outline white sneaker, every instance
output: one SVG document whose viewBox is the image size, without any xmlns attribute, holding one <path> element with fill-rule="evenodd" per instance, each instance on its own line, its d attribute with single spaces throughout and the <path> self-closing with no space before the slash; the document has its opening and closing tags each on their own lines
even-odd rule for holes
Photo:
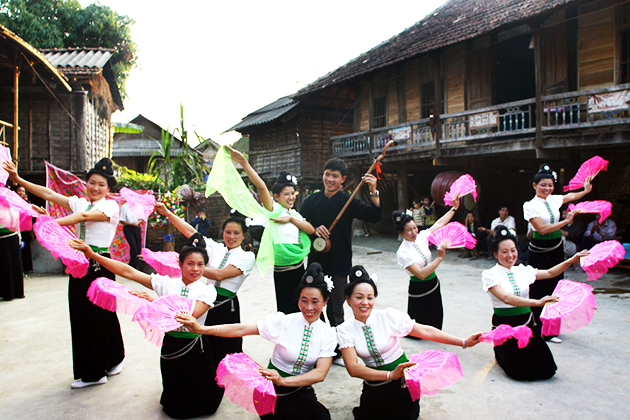
<svg viewBox="0 0 630 420">
<path fill-rule="evenodd" d="M 113 367 L 108 371 L 106 373 L 107 376 L 113 376 L 118 374 L 122 372 L 124 365 L 125 359 L 119 363 L 119 364 Z"/>
<path fill-rule="evenodd" d="M 103 376 L 99 381 L 93 382 L 85 382 L 81 380 L 74 381 L 71 385 L 71 388 L 76 389 L 78 389 L 96 385 L 101 385 L 107 383 L 107 376 Z"/>
<path fill-rule="evenodd" d="M 550 342 L 557 343 L 559 343 L 557 344 L 562 343 L 562 339 L 560 339 L 560 338 L 556 336 L 557 337 L 553 337 L 548 340 Z"/>
</svg>

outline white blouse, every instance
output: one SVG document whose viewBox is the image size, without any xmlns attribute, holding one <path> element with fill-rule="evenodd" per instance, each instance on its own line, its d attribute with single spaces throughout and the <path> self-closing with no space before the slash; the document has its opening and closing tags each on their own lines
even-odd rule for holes
<svg viewBox="0 0 630 420">
<path fill-rule="evenodd" d="M 563 195 L 549 195 L 546 200 L 536 196 L 531 200 L 523 204 L 524 220 L 529 221 L 534 218 L 539 217 L 545 225 L 552 223 L 551 219 L 551 215 L 545 203 L 548 204 L 554 219 L 553 223 L 556 223 L 560 221 L 560 208 L 563 204 Z"/>
<path fill-rule="evenodd" d="M 208 267 L 217 268 L 224 268 L 231 265 L 241 270 L 243 274 L 220 281 L 211 279 L 207 279 L 208 283 L 222 288 L 234 293 L 237 293 L 245 278 L 250 275 L 253 269 L 255 261 L 255 257 L 254 253 L 243 250 L 240 246 L 229 250 L 225 245 L 206 237 L 205 240 L 210 256 Z M 225 257 L 227 252 L 227 260 L 222 264 Z"/>
<path fill-rule="evenodd" d="M 101 248 L 109 248 L 114 238 L 117 226 L 119 222 L 119 206 L 115 201 L 103 198 L 92 203 L 92 210 L 99 210 L 109 218 L 109 221 L 89 221 L 85 222 L 85 230 L 86 234 L 85 240 L 87 244 Z M 87 211 L 90 201 L 83 197 L 71 196 L 69 199 L 69 206 L 73 213 Z M 80 223 L 75 224 L 77 238 L 79 236 L 80 228 Z"/>
<path fill-rule="evenodd" d="M 299 244 L 300 242 L 300 230 L 295 224 L 291 223 L 280 223 L 272 222 L 276 223 L 275 228 L 279 237 L 278 243 Z M 282 208 L 282 212 L 276 217 L 279 218 L 285 216 L 292 216 L 299 220 L 304 220 L 303 216 L 300 215 L 300 213 L 294 210 L 290 212 L 289 210 L 283 207 L 279 203 L 274 202 L 273 207 L 273 212 L 275 212 Z"/>
<path fill-rule="evenodd" d="M 427 238 L 429 234 L 429 229 L 418 232 L 415 242 L 404 240 L 397 251 L 397 261 L 399 265 L 405 269 L 416 262 L 421 268 L 426 267 L 432 260 L 431 252 L 429 248 L 429 243 Z M 413 274 L 407 270 L 410 275 L 414 275 Z"/>
<path fill-rule="evenodd" d="M 169 295 L 176 295 L 188 297 L 189 299 L 205 303 L 212 308 L 217 296 L 215 288 L 198 280 L 188 285 L 183 282 L 181 278 L 167 276 L 155 274 L 151 274 L 152 279 L 151 282 L 153 290 L 160 296 Z M 198 317 L 199 324 L 204 325 L 207 314 L 207 310 L 205 313 Z M 183 331 L 187 331 L 185 328 Z"/>
<path fill-rule="evenodd" d="M 319 358 L 334 357 L 337 344 L 335 329 L 319 319 L 309 325 L 301 312 L 287 315 L 280 312 L 267 316 L 257 323 L 260 336 L 275 344 L 271 361 L 274 366 L 286 373 L 297 375 L 309 372 L 315 367 Z"/>
<path fill-rule="evenodd" d="M 408 314 L 392 308 L 384 310 L 373 310 L 367 320 L 365 324 L 353 318 L 346 321 L 337 327 L 337 333 L 340 349 L 354 347 L 359 357 L 370 367 L 376 367 L 386 365 L 395 361 L 402 356 L 403 352 L 399 338 L 407 336 L 413 329 L 415 321 L 410 318 Z M 368 345 L 368 341 L 375 343 L 371 351 Z"/>
<path fill-rule="evenodd" d="M 129 223 L 136 224 L 140 219 L 132 212 L 128 203 L 125 203 L 121 206 L 120 211 L 120 221 L 128 222 Z"/>
<path fill-rule="evenodd" d="M 512 234 L 516 236 L 517 232 L 516 231 L 516 223 L 514 217 L 510 215 L 508 215 L 504 221 L 501 221 L 500 217 L 498 217 L 491 222 L 491 226 L 490 229 L 493 230 L 499 225 L 502 225 L 506 227 Z"/>
<path fill-rule="evenodd" d="M 488 292 L 493 286 L 500 286 L 508 293 L 525 298 L 529 298 L 529 286 L 535 282 L 538 269 L 528 265 L 528 266 L 521 264 L 508 269 L 498 264 L 494 265 L 496 266 L 482 272 L 483 291 Z M 505 303 L 498 299 L 494 294 L 490 293 L 490 297 L 492 302 L 493 308 L 513 308 L 514 306 Z"/>
</svg>

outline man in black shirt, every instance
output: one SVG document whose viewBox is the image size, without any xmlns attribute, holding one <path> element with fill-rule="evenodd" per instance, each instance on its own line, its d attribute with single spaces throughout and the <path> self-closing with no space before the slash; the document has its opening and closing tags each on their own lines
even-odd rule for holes
<svg viewBox="0 0 630 420">
<path fill-rule="evenodd" d="M 350 197 L 348 193 L 340 190 L 348 172 L 344 160 L 334 158 L 325 163 L 323 177 L 324 190 L 311 195 L 305 200 L 300 209 L 300 214 L 315 227 L 315 236 L 331 240 L 331 247 L 329 253 L 317 253 L 313 249 L 309 255 L 309 264 L 316 262 L 321 263 L 324 274 L 332 277 L 334 286 L 327 308 L 327 315 L 331 325 L 336 326 L 344 322 L 343 304 L 344 300 L 344 288 L 347 283 L 347 277 L 352 264 L 352 226 L 354 217 L 374 224 L 382 218 L 382 211 L 376 177 L 370 174 L 363 175 L 363 179 L 369 187 L 371 199 L 371 203 L 367 204 L 355 197 L 331 233 L 328 229 Z"/>
</svg>

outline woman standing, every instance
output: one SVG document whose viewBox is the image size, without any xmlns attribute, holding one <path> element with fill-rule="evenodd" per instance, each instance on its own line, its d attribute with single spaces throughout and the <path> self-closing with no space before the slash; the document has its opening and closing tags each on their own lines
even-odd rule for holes
<svg viewBox="0 0 630 420">
<path fill-rule="evenodd" d="M 515 265 L 518 259 L 517 240 L 505 226 L 500 225 L 495 228 L 492 246 L 493 253 L 498 262 L 493 268 L 483 271 L 482 276 L 483 290 L 490 293 L 494 314 L 492 320 L 493 329 L 502 324 L 513 326 L 526 325 L 532 330 L 533 335 L 526 348 L 518 349 L 516 340 L 510 339 L 503 344 L 493 348 L 498 363 L 510 378 L 527 381 L 552 378 L 557 368 L 550 350 L 541 335 L 541 322 L 535 319 L 530 309 L 532 307 L 542 308 L 546 303 L 559 300 L 553 296 L 545 296 L 540 299 L 529 298 L 531 287 L 537 283 L 552 282 L 556 276 L 582 257 L 588 255 L 588 251 L 582 251 L 571 258 L 547 270 L 540 270 L 531 266 Z"/>
<path fill-rule="evenodd" d="M 424 325 L 430 325 L 441 330 L 443 321 L 443 310 L 439 279 L 435 271 L 445 257 L 446 244 L 439 244 L 437 258 L 433 261 L 429 247 L 428 236 L 451 220 L 459 206 L 459 199 L 457 195 L 453 200 L 453 207 L 430 227 L 419 232 L 412 216 L 395 210 L 393 214 L 394 225 L 401 236 L 403 240 L 397 252 L 397 259 L 400 266 L 406 269 L 410 276 L 410 280 L 408 292 L 408 313 L 411 318 Z"/>
<path fill-rule="evenodd" d="M 0 296 L 6 301 L 10 301 L 16 298 L 24 298 L 24 277 L 21 259 L 20 242 L 20 236 L 17 231 L 12 230 L 7 226 L 0 223 L 0 271 L 2 274 L 0 277 Z M 11 213 L 11 218 L 17 221 L 19 218 L 19 213 L 13 209 L 0 209 L 0 211 Z"/>
<path fill-rule="evenodd" d="M 261 369 L 261 374 L 273 382 L 278 397 L 276 402 L 275 413 L 261 416 L 262 419 L 296 419 L 319 420 L 330 419 L 330 413 L 317 399 L 312 385 L 325 379 L 330 368 L 337 343 L 335 330 L 320 319 L 320 315 L 329 298 L 332 285 L 325 281 L 321 267 L 317 262 L 309 266 L 296 290 L 300 312 L 286 315 L 280 312 L 267 316 L 256 324 L 237 324 L 206 326 L 200 326 L 194 318 L 186 315 L 178 316 L 178 320 L 188 327 L 190 331 L 196 334 L 205 334 L 222 337 L 242 337 L 248 335 L 259 335 L 275 344 L 274 352 L 267 369 Z"/>
<path fill-rule="evenodd" d="M 69 303 L 74 374 L 75 381 L 71 385 L 72 389 L 107 383 L 107 376 L 117 375 L 122 371 L 124 363 L 124 348 L 117 315 L 91 303 L 86 295 L 92 281 L 99 277 L 105 277 L 115 280 L 115 275 L 92 259 L 87 274 L 81 278 L 69 277 Z M 19 177 L 16 166 L 8 161 L 3 162 L 3 167 L 9 174 L 12 181 L 24 187 L 31 193 L 43 199 L 54 203 L 72 212 L 69 216 L 56 219 L 61 226 L 75 225 L 77 237 L 85 241 L 95 253 L 109 257 L 109 248 L 114 238 L 119 218 L 119 205 L 113 200 L 106 199 L 107 195 L 116 184 L 111 161 L 104 157 L 87 174 L 86 194 L 88 198 L 75 196 L 67 197 L 57 193 L 46 187 L 34 184 Z"/>
<path fill-rule="evenodd" d="M 403 312 L 390 308 L 383 310 L 373 310 L 378 292 L 376 285 L 362 266 L 354 266 L 350 271 L 350 282 L 345 289 L 346 301 L 352 310 L 354 317 L 337 327 L 338 339 L 347 371 L 351 376 L 363 379 L 364 383 L 359 406 L 353 409 L 354 419 L 418 419 L 420 412 L 419 400 L 413 401 L 408 390 L 403 387 L 402 378 L 405 368 L 416 364 L 409 361 L 400 345 L 399 338 L 409 335 L 423 339 L 467 348 L 476 345 L 480 334 L 474 334 L 465 339 L 456 337 L 430 326 L 419 324 Z M 358 358 L 362 359 L 365 365 L 359 364 Z"/>
<path fill-rule="evenodd" d="M 547 165 L 543 164 L 534 178 L 533 185 L 536 195 L 532 200 L 524 203 L 523 208 L 524 217 L 532 226 L 532 238 L 529 245 L 529 263 L 532 267 L 540 269 L 548 269 L 555 266 L 564 260 L 564 253 L 561 228 L 571 223 L 575 214 L 579 213 L 579 209 L 569 212 L 565 220 L 560 221 L 560 207 L 564 204 L 581 199 L 592 190 L 591 178 L 587 177 L 584 183 L 584 191 L 562 195 L 552 195 L 556 178 L 555 172 Z M 558 282 L 563 277 L 563 272 L 559 272 L 556 276 L 548 281 L 534 284 L 530 289 L 530 296 L 534 299 L 539 299 L 552 293 Z M 542 309 L 535 307 L 533 310 L 535 315 L 539 317 Z M 554 342 L 562 342 L 558 337 L 547 337 Z"/>
<path fill-rule="evenodd" d="M 213 359 L 211 352 L 203 351 L 211 345 L 206 337 L 193 334 L 182 328 L 166 333 L 162 344 L 160 364 L 163 386 L 163 390 L 160 401 L 166 414 L 171 417 L 181 419 L 213 414 L 221 403 L 223 391 L 212 379 L 216 371 L 216 363 Z M 124 263 L 112 260 L 96 253 L 84 241 L 75 241 L 71 244 L 74 248 L 84 252 L 86 256 L 117 275 L 127 278 L 155 291 L 159 296 L 170 295 L 180 295 L 196 301 L 193 315 L 204 323 L 208 309 L 213 306 L 216 296 L 216 292 L 213 287 L 198 280 L 202 277 L 208 259 L 203 238 L 198 234 L 191 237 L 190 243 L 182 248 L 179 254 L 179 263 L 183 277 L 175 278 L 154 274 L 148 275 Z M 136 291 L 136 295 L 152 300 L 150 295 Z"/>
</svg>

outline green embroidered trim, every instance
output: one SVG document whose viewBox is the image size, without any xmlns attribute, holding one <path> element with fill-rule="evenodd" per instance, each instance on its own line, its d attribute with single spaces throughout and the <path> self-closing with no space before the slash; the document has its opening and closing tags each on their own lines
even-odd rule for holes
<svg viewBox="0 0 630 420">
<path fill-rule="evenodd" d="M 420 255 L 423 261 L 423 267 L 426 267 L 427 263 L 428 265 L 428 261 L 427 259 L 423 253 L 419 248 L 415 242 L 412 244 L 414 248 Z"/>
<path fill-rule="evenodd" d="M 411 276 L 410 279 L 410 281 L 415 282 L 421 282 L 430 280 L 436 278 L 437 276 L 435 272 L 435 271 L 428 276 L 424 279 L 421 279 L 415 276 Z"/>
<path fill-rule="evenodd" d="M 86 233 L 86 229 L 85 222 L 81 222 L 79 225 L 79 239 L 85 241 Z M 91 202 L 86 209 L 85 212 L 89 211 L 93 208 L 93 204 Z"/>
<path fill-rule="evenodd" d="M 548 234 L 541 234 L 535 231 L 533 233 L 533 237 L 534 239 L 547 240 L 561 238 L 562 234 L 561 230 L 557 230 Z"/>
<path fill-rule="evenodd" d="M 550 222 L 551 224 L 555 223 L 555 218 L 551 208 L 547 201 L 545 199 L 544 203 L 547 210 L 550 216 Z"/>
<path fill-rule="evenodd" d="M 399 358 L 392 362 L 379 367 L 374 367 L 374 369 L 384 371 L 393 371 L 399 364 L 404 363 L 409 361 L 404 352 L 403 353 Z"/>
<path fill-rule="evenodd" d="M 216 285 L 215 284 L 215 289 L 218 295 L 219 295 L 231 298 L 236 296 L 236 293 L 235 293 L 223 288 Z"/>
<path fill-rule="evenodd" d="M 226 252 L 218 267 L 218 269 L 220 269 L 224 268 L 226 264 L 229 257 L 229 250 L 226 250 Z M 216 280 L 215 281 L 215 287 L 216 287 L 220 288 L 221 282 L 222 281 Z"/>
<path fill-rule="evenodd" d="M 268 369 L 272 369 L 277 370 L 281 377 L 290 377 L 295 375 L 282 371 L 284 370 L 281 370 L 274 365 L 273 364 L 271 360 L 270 360 L 268 364 Z"/>
<path fill-rule="evenodd" d="M 312 326 L 304 326 L 304 330 L 302 342 L 300 349 L 299 355 L 293 367 L 292 372 L 295 376 L 296 375 L 300 374 L 301 369 L 305 362 L 307 357 L 313 328 Z"/>
<path fill-rule="evenodd" d="M 519 315 L 526 314 L 531 312 L 531 309 L 528 307 L 513 307 L 511 308 L 493 308 L 493 310 L 496 315 L 503 316 L 514 316 Z"/>
<path fill-rule="evenodd" d="M 521 296 L 520 291 L 520 289 L 512 272 L 508 272 L 508 278 L 516 296 Z"/>
<path fill-rule="evenodd" d="M 371 327 L 366 325 L 362 327 L 364 335 L 366 339 L 368 350 L 375 363 L 377 367 L 384 366 L 384 361 L 377 348 L 374 339 Z"/>
</svg>

